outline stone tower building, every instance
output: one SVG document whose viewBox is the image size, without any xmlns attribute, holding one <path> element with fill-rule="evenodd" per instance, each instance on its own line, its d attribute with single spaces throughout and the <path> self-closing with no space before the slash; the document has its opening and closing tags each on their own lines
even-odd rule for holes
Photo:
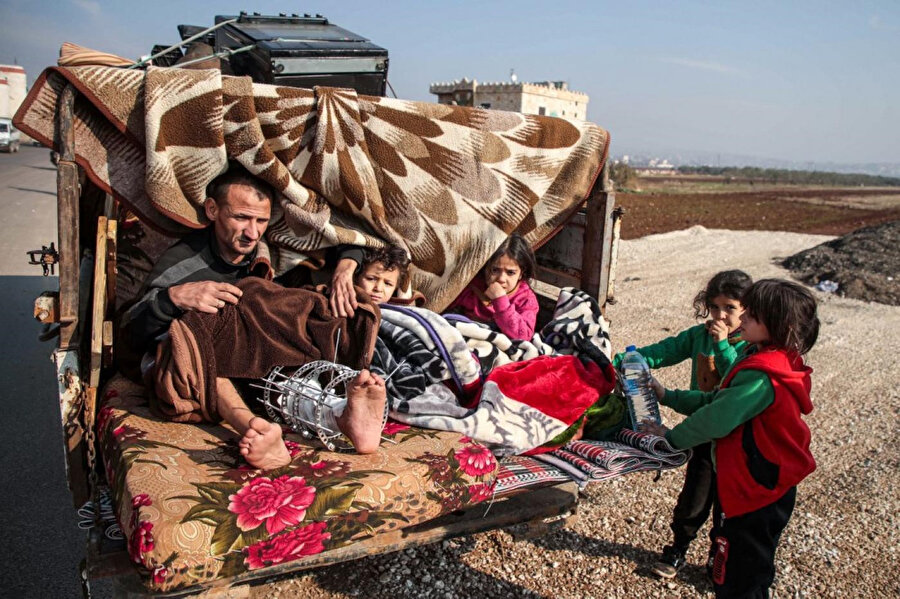
<svg viewBox="0 0 900 599">
<path fill-rule="evenodd" d="M 459 81 L 430 84 L 430 92 L 438 97 L 438 103 L 513 111 L 532 114 L 561 117 L 584 120 L 589 99 L 587 94 L 570 90 L 565 81 L 551 81 L 530 83 L 518 81 L 482 83 L 465 78 Z"/>
</svg>

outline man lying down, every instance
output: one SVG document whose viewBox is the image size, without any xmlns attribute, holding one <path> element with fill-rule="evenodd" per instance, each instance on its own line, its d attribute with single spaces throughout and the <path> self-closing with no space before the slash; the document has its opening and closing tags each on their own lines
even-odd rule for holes
<svg viewBox="0 0 900 599">
<path fill-rule="evenodd" d="M 386 397 L 384 380 L 366 370 L 377 331 L 376 310 L 371 303 L 386 287 L 384 275 L 369 285 L 374 298 L 352 297 L 353 277 L 362 254 L 358 247 L 338 256 L 330 297 L 308 290 L 284 288 L 270 281 L 273 271 L 259 250 L 269 221 L 275 194 L 270 186 L 238 167 L 233 167 L 210 183 L 204 211 L 213 225 L 188 235 L 163 253 L 145 283 L 141 298 L 125 312 L 120 322 L 123 338 L 139 354 L 148 350 L 141 371 L 151 390 L 152 405 L 171 420 L 183 422 L 228 422 L 240 435 L 240 452 L 252 466 L 271 470 L 291 461 L 279 426 L 253 414 L 229 378 L 264 376 L 272 366 L 334 357 L 360 371 L 347 385 L 347 405 L 336 418 L 336 424 L 361 454 L 377 451 Z M 249 323 L 256 323 L 261 334 L 247 334 Z M 341 347 L 334 347 L 337 329 L 343 330 Z M 359 272 L 356 279 L 361 282 L 374 279 Z M 242 300 L 249 288 L 254 301 Z"/>
</svg>

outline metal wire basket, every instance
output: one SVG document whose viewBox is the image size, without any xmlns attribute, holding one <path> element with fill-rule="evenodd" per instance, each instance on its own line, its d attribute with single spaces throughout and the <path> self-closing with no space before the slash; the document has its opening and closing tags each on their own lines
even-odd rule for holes
<svg viewBox="0 0 900 599">
<path fill-rule="evenodd" d="M 358 371 L 334 362 L 320 360 L 306 364 L 287 374 L 284 367 L 275 367 L 256 387 L 263 390 L 262 402 L 268 415 L 273 421 L 285 424 L 295 432 L 308 439 L 317 438 L 331 451 L 339 450 L 353 450 L 352 446 L 339 430 L 334 430 L 322 415 L 336 404 L 346 402 L 347 382 L 357 376 Z M 312 410 L 304 402 L 313 402 Z"/>
</svg>

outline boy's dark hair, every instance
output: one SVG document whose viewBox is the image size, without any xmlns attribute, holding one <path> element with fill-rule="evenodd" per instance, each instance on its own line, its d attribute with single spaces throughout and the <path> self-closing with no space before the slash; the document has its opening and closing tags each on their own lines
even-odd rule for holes
<svg viewBox="0 0 900 599">
<path fill-rule="evenodd" d="M 258 199 L 268 199 L 272 205 L 276 196 L 274 188 L 266 182 L 254 176 L 237 162 L 230 162 L 228 170 L 211 181 L 207 187 L 207 197 L 213 198 L 218 205 L 226 198 L 230 186 L 236 184 L 249 186 L 256 191 Z"/>
<path fill-rule="evenodd" d="M 394 245 L 388 245 L 383 248 L 364 248 L 364 255 L 362 264 L 360 266 L 360 272 L 369 265 L 376 262 L 381 263 L 385 270 L 390 270 L 397 269 L 399 273 L 398 282 L 398 289 L 402 289 L 406 286 L 408 274 L 408 268 L 410 264 L 410 259 L 406 251 L 401 247 Z"/>
<path fill-rule="evenodd" d="M 751 277 L 742 270 L 726 270 L 716 274 L 710 279 L 705 288 L 696 295 L 693 301 L 693 305 L 696 319 L 709 317 L 709 307 L 714 299 L 721 295 L 740 301 L 745 291 L 752 283 Z"/>
<path fill-rule="evenodd" d="M 533 279 L 536 272 L 536 261 L 533 250 L 521 235 L 514 233 L 507 238 L 493 254 L 485 265 L 483 269 L 487 268 L 503 255 L 506 255 L 516 261 L 521 270 L 521 279 L 529 282 Z"/>
<path fill-rule="evenodd" d="M 748 287 L 741 300 L 747 313 L 752 317 L 765 325 L 770 335 L 770 345 L 796 351 L 801 355 L 807 353 L 814 345 L 818 336 L 820 322 L 817 316 L 817 303 L 815 298 L 803 285 L 783 279 L 763 279 Z"/>
</svg>

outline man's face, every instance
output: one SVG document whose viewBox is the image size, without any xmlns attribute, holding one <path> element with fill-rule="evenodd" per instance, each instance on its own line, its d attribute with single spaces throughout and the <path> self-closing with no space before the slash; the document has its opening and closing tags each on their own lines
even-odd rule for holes
<svg viewBox="0 0 900 599">
<path fill-rule="evenodd" d="M 271 215 L 271 203 L 268 198 L 262 197 L 254 188 L 240 184 L 233 184 L 228 187 L 226 197 L 218 203 L 212 198 L 207 198 L 205 208 L 207 216 L 213 223 L 218 249 L 223 259 L 234 264 L 240 263 L 249 255 L 253 253 L 266 229 Z"/>
</svg>

